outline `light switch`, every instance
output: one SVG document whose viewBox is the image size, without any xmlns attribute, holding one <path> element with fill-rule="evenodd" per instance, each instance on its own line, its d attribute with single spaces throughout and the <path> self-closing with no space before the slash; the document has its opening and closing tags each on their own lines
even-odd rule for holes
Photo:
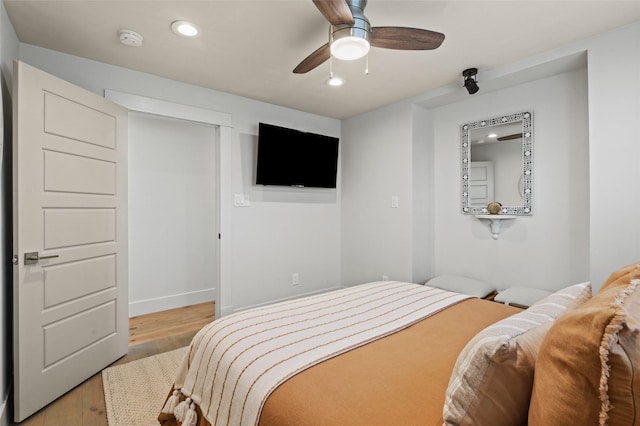
<svg viewBox="0 0 640 426">
<path fill-rule="evenodd" d="M 398 196 L 392 196 L 391 199 L 391 207 L 394 208 L 398 208 L 398 202 L 399 204 Z"/>
</svg>

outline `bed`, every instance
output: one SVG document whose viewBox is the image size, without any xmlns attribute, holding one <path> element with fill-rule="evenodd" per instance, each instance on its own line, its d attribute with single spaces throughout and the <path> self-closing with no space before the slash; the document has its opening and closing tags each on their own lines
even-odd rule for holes
<svg viewBox="0 0 640 426">
<path fill-rule="evenodd" d="M 560 322 L 576 312 L 575 324 L 585 324 L 584 315 L 593 315 L 595 299 L 607 313 L 615 299 L 627 314 L 629 305 L 640 308 L 636 288 L 640 282 L 639 263 L 615 273 L 592 299 L 590 283 L 573 284 L 543 299 L 526 310 L 423 285 L 394 282 L 377 282 L 230 315 L 213 322 L 194 337 L 158 418 L 160 424 L 189 426 L 220 425 L 436 425 L 599 424 L 640 426 L 636 413 L 640 386 L 634 354 L 617 363 L 623 365 L 622 380 L 629 391 L 618 396 L 602 390 L 604 377 L 617 379 L 616 356 L 623 358 L 627 352 L 640 354 L 637 328 L 640 321 L 627 321 L 622 313 L 601 316 L 603 322 L 616 320 L 615 340 L 609 334 L 608 361 L 602 362 L 601 338 L 593 352 L 597 360 L 597 382 L 586 387 L 591 393 L 576 400 L 550 405 L 546 402 L 551 394 L 556 402 L 572 392 L 554 388 L 558 354 L 540 353 Z M 557 421 L 564 404 L 593 405 L 591 410 L 579 409 L 567 423 Z M 549 375 L 533 372 L 543 354 Z M 587 412 L 590 417 L 582 423 L 574 420 Z M 620 340 L 628 346 L 621 351 Z M 608 367 L 608 377 L 600 368 Z M 619 340 L 621 334 L 631 338 Z"/>
</svg>

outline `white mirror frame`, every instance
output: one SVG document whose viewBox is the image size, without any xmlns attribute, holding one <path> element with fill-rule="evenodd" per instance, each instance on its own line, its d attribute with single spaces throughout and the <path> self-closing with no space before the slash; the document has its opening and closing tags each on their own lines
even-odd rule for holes
<svg viewBox="0 0 640 426">
<path fill-rule="evenodd" d="M 462 213 L 466 215 L 480 215 L 488 213 L 486 206 L 476 206 L 470 204 L 469 191 L 469 174 L 471 158 L 470 133 L 475 129 L 517 122 L 522 122 L 522 154 L 523 172 L 522 176 L 523 190 L 523 205 L 502 206 L 499 215 L 514 215 L 527 216 L 533 214 L 533 118 L 532 112 L 521 112 L 496 117 L 484 120 L 469 123 L 461 125 L 461 162 L 462 192 Z"/>
</svg>

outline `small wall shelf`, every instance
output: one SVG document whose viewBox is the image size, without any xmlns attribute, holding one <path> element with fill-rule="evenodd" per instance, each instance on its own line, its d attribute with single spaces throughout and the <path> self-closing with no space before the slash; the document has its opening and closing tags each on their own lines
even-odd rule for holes
<svg viewBox="0 0 640 426">
<path fill-rule="evenodd" d="M 494 215 L 486 214 L 479 215 L 475 215 L 476 218 L 480 220 L 490 220 L 490 227 L 493 239 L 498 239 L 501 229 L 501 224 L 503 220 L 509 220 L 516 219 L 517 216 L 513 215 L 502 215 L 498 214 Z"/>
</svg>

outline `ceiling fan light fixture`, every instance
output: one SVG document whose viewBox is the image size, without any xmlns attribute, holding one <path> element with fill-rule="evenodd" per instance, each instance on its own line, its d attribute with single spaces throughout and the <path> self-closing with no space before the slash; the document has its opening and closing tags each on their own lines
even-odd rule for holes
<svg viewBox="0 0 640 426">
<path fill-rule="evenodd" d="M 333 40 L 331 47 L 331 54 L 338 59 L 343 60 L 354 60 L 362 58 L 369 52 L 370 46 L 369 42 L 363 38 L 355 36 L 348 36 Z"/>
<path fill-rule="evenodd" d="M 331 54 L 338 59 L 343 60 L 355 60 L 364 57 L 369 52 L 370 48 L 369 38 L 370 34 L 370 26 L 368 21 L 362 14 L 354 15 L 354 25 L 340 25 L 331 27 L 330 46 Z"/>
</svg>

